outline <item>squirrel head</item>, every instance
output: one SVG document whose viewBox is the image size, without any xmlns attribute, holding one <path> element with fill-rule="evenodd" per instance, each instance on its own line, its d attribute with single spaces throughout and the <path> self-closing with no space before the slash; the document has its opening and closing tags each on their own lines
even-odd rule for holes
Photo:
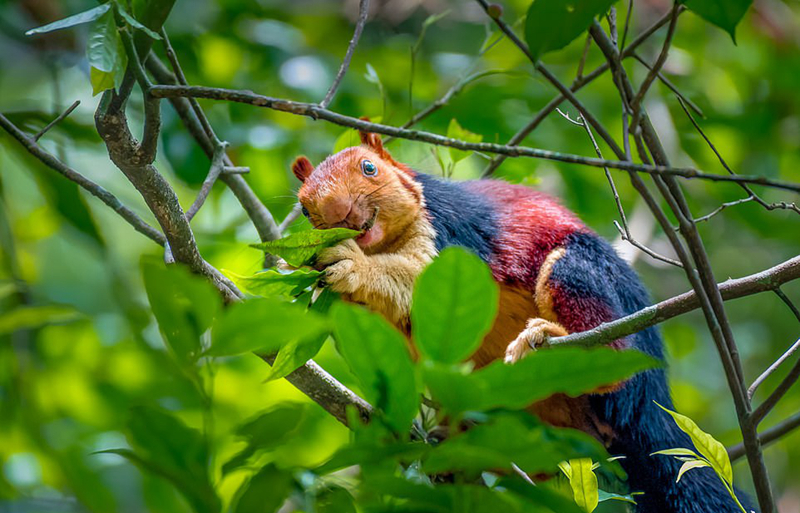
<svg viewBox="0 0 800 513">
<path fill-rule="evenodd" d="M 323 229 L 337 227 L 343 227 L 363 231 L 356 241 L 367 253 L 376 253 L 390 249 L 401 239 L 404 232 L 422 213 L 422 188 L 414 179 L 415 173 L 407 166 L 395 160 L 384 147 L 378 134 L 360 132 L 361 146 L 347 148 L 330 156 L 315 168 L 305 156 L 298 157 L 292 164 L 292 171 L 302 183 L 298 196 L 303 212 L 315 228 Z"/>
</svg>

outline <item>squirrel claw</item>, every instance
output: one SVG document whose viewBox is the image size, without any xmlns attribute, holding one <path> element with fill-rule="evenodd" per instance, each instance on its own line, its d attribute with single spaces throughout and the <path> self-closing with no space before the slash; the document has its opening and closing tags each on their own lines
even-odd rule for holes
<svg viewBox="0 0 800 513">
<path fill-rule="evenodd" d="M 539 349 L 547 345 L 550 338 L 568 335 L 567 331 L 559 324 L 539 318 L 534 318 L 529 320 L 525 328 L 514 341 L 510 343 L 506 350 L 505 355 L 504 362 L 508 364 L 512 364 L 518 361 L 531 351 Z"/>
</svg>

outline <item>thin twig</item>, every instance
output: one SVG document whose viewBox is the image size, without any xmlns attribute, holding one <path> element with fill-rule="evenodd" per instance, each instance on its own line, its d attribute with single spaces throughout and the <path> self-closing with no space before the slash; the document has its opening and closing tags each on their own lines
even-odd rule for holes
<svg viewBox="0 0 800 513">
<path fill-rule="evenodd" d="M 528 124 L 524 126 L 508 141 L 507 145 L 516 146 L 535 130 L 547 116 L 553 112 L 567 98 L 563 95 L 559 94 L 541 109 Z M 630 45 L 621 52 L 620 58 L 627 58 L 643 43 L 659 29 L 668 23 L 671 18 L 671 13 L 667 13 L 645 30 L 632 41 Z M 572 84 L 570 88 L 572 92 L 576 92 L 586 85 L 590 83 L 610 69 L 610 64 L 606 62 Z M 482 177 L 488 177 L 509 157 L 505 155 L 498 155 L 490 161 L 482 172 Z M 683 12 L 683 5 L 680 10 Z M 629 150 L 626 155 L 630 155 Z"/>
<path fill-rule="evenodd" d="M 612 176 L 608 168 L 604 168 L 606 177 L 612 190 L 616 205 L 622 221 L 622 228 L 617 221 L 613 221 L 615 226 L 619 232 L 622 240 L 628 242 L 653 258 L 678 267 L 682 267 L 681 262 L 659 254 L 651 249 L 640 243 L 631 235 L 624 210 L 619 194 Z M 563 117 L 572 123 L 583 127 L 586 131 L 599 158 L 603 159 L 601 151 L 589 126 L 582 118 L 578 118 L 578 121 L 573 120 L 559 109 L 556 109 Z"/>
<path fill-rule="evenodd" d="M 298 202 L 293 206 L 292 210 L 288 213 L 284 219 L 278 226 L 278 230 L 282 235 L 286 230 L 295 220 L 299 218 L 302 212 L 302 205 Z"/>
<path fill-rule="evenodd" d="M 783 301 L 792 312 L 800 323 L 800 310 L 782 290 L 778 286 L 774 291 L 777 296 Z"/>
<path fill-rule="evenodd" d="M 698 132 L 715 155 L 722 166 L 731 175 L 737 175 L 727 163 L 705 132 L 688 110 L 682 98 L 678 95 L 678 100 L 681 107 L 693 126 Z M 769 203 L 761 198 L 746 184 L 740 184 L 740 187 L 748 194 L 748 198 L 750 198 L 769 211 L 777 209 L 783 209 L 792 210 L 800 215 L 800 208 L 794 203 L 781 202 L 773 203 Z M 732 204 L 744 203 L 745 201 L 741 200 L 738 202 L 732 202 Z M 703 217 L 711 217 L 713 213 Z"/>
<path fill-rule="evenodd" d="M 223 174 L 238 174 L 238 175 L 250 173 L 250 168 L 243 166 L 223 166 L 222 171 Z"/>
<path fill-rule="evenodd" d="M 800 377 L 800 360 L 798 360 L 787 375 L 776 388 L 767 398 L 764 402 L 759 405 L 752 414 L 751 421 L 754 425 L 758 425 L 775 406 L 780 400 L 797 381 Z"/>
<path fill-rule="evenodd" d="M 585 65 L 591 45 L 592 41 L 591 36 L 587 34 L 585 43 L 581 58 L 576 72 L 576 76 L 575 80 L 578 81 L 583 77 L 583 73 Z"/>
<path fill-rule="evenodd" d="M 319 104 L 322 108 L 326 108 L 330 103 L 334 96 L 349 66 L 352 56 L 360 38 L 367 19 L 369 7 L 369 0 L 360 0 L 359 5 L 359 14 L 355 29 L 344 58 L 335 78 L 324 98 Z"/>
<path fill-rule="evenodd" d="M 48 167 L 74 182 L 91 194 L 99 199 L 117 213 L 136 230 L 160 245 L 165 245 L 166 239 L 161 232 L 151 226 L 135 213 L 127 207 L 114 195 L 98 184 L 90 180 L 65 164 L 39 146 L 33 139 L 29 137 L 0 113 L 0 126 L 20 143 L 32 155 Z"/>
<path fill-rule="evenodd" d="M 321 108 L 316 104 L 297 102 L 260 95 L 253 92 L 210 87 L 158 85 L 151 88 L 151 95 L 162 98 L 185 97 L 203 98 L 243 103 L 317 119 L 322 119 L 338 125 L 386 135 L 469 151 L 502 154 L 515 157 L 529 157 L 584 165 L 601 168 L 606 167 L 627 171 L 717 181 L 757 184 L 791 191 L 800 192 L 800 184 L 776 180 L 760 176 L 737 175 L 733 176 L 710 174 L 691 168 L 681 168 L 668 166 L 639 164 L 617 160 L 606 160 L 519 146 L 513 146 L 490 143 L 472 143 L 423 131 L 404 129 L 398 127 L 370 122 Z"/>
<path fill-rule="evenodd" d="M 800 346 L 800 339 L 799 339 L 772 364 L 757 378 L 753 382 L 748 391 L 748 397 L 752 400 L 755 393 L 758 388 L 770 375 L 776 371 L 778 367 L 795 353 Z"/>
<path fill-rule="evenodd" d="M 682 93 L 660 70 L 655 76 L 682 101 L 692 109 L 697 114 L 703 118 L 706 117 L 702 109 Z M 634 52 L 631 56 L 646 68 L 652 71 L 653 67 L 642 58 L 641 56 Z"/>
<path fill-rule="evenodd" d="M 675 34 L 679 12 L 679 5 L 676 1 L 671 11 L 672 15 L 666 36 L 660 53 L 654 65 L 650 69 L 638 91 L 631 101 L 631 106 L 633 110 L 633 120 L 632 125 L 637 127 L 641 111 L 641 105 L 650 87 L 657 77 L 661 69 L 666 62 L 674 34 Z"/>
<path fill-rule="evenodd" d="M 57 124 L 70 115 L 80 104 L 80 100 L 76 100 L 73 104 L 57 117 L 38 132 L 32 137 L 32 141 L 36 142 L 52 128 Z"/>
<path fill-rule="evenodd" d="M 629 0 L 628 4 L 628 8 L 626 14 L 626 18 L 625 22 L 622 36 L 621 41 L 618 45 L 619 50 L 623 51 L 625 48 L 626 39 L 629 31 L 632 12 L 633 10 L 633 0 Z"/>
<path fill-rule="evenodd" d="M 800 426 L 800 413 L 798 413 L 780 422 L 758 434 L 758 438 L 759 442 L 762 447 L 769 445 L 778 440 Z M 733 462 L 746 455 L 746 450 L 744 444 L 740 443 L 728 449 L 729 458 Z"/>
<path fill-rule="evenodd" d="M 227 142 L 222 142 L 215 151 L 208 173 L 195 200 L 187 211 L 186 216 L 187 220 L 191 221 L 205 202 L 218 178 L 222 174 L 224 157 L 227 146 Z"/>
</svg>

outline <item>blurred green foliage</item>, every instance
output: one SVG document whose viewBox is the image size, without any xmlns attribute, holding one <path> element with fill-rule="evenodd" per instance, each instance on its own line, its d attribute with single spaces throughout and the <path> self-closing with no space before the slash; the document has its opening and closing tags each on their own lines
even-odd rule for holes
<svg viewBox="0 0 800 513">
<path fill-rule="evenodd" d="M 275 349 L 297 341 L 270 321 L 294 315 L 309 340 L 337 327 L 335 319 L 354 315 L 365 324 L 381 321 L 348 307 L 317 317 L 273 299 L 256 299 L 223 313 L 212 289 L 178 272 L 163 272 L 159 247 L 135 233 L 111 211 L 28 156 L 14 139 L 2 134 L 0 146 L 0 511 L 200 511 L 232 506 L 238 511 L 277 508 L 289 494 L 296 510 L 353 511 L 352 472 L 327 473 L 361 464 L 360 501 L 378 501 L 384 495 L 404 496 L 425 511 L 496 510 L 498 500 L 511 511 L 549 503 L 562 512 L 575 505 L 505 477 L 506 497 L 470 482 L 430 489 L 425 471 L 477 471 L 464 453 L 501 467 L 511 461 L 553 462 L 594 453 L 589 440 L 572 440 L 521 415 L 506 413 L 431 452 L 424 469 L 409 465 L 404 476 L 393 475 L 396 461 L 416 462 L 426 448 L 407 439 L 387 442 L 395 428 L 409 422 L 413 404 L 386 413 L 386 421 L 350 432 L 284 380 L 264 381 L 270 369 L 252 354 L 205 359 L 212 316 L 216 315 L 210 347 L 222 356 L 242 353 L 273 337 Z M 519 51 L 499 33 L 476 4 L 451 1 L 374 1 L 370 19 L 331 109 L 399 126 L 473 72 L 487 71 L 419 126 L 432 132 L 470 134 L 491 142 L 505 142 L 555 94 Z M 692 13 L 682 14 L 665 74 L 707 114 L 700 123 L 733 170 L 800 182 L 800 38 L 800 6 L 792 1 L 758 0 L 737 28 L 736 39 Z M 166 25 L 190 83 L 244 89 L 304 101 L 320 101 L 334 76 L 352 34 L 357 2 L 324 0 L 182 2 L 178 2 Z M 82 106 L 41 140 L 45 147 L 114 193 L 149 221 L 153 220 L 141 199 L 111 162 L 93 127 L 94 99 L 85 55 L 88 27 L 25 39 L 25 30 L 96 6 L 88 0 L 0 2 L 0 111 L 33 134 L 77 98 Z M 357 133 L 323 123 L 244 105 L 202 102 L 220 137 L 230 142 L 233 161 L 253 169 L 246 179 L 278 220 L 290 211 L 298 184 L 288 166 L 302 152 L 317 164 L 338 145 L 358 144 Z M 693 312 L 662 326 L 671 355 L 671 379 L 678 409 L 727 444 L 738 442 L 736 419 L 722 371 L 701 315 Z M 755 272 L 799 254 L 800 216 L 783 210 L 768 212 L 752 202 L 728 209 L 701 227 L 719 280 Z M 617 212 L 605 178 L 597 169 L 526 159 L 507 159 L 496 175 L 554 193 L 601 234 L 614 239 Z M 202 253 L 215 266 L 246 277 L 260 270 L 263 254 L 246 246 L 259 238 L 230 192 L 218 186 L 192 224 Z M 798 337 L 798 322 L 776 297 L 766 295 L 729 302 L 728 307 L 747 376 L 755 377 Z M 674 163 L 724 173 L 667 88 L 657 83 L 646 104 Z M 162 106 L 164 128 L 157 163 L 188 207 L 210 165 L 168 105 Z M 485 156 L 455 153 L 397 139 L 388 145 L 395 157 L 423 171 L 475 178 L 487 162 Z M 394 393 L 366 362 L 340 356 L 328 340 L 314 358 L 336 378 L 381 405 L 381 398 Z M 800 500 L 797 432 L 764 452 L 779 499 L 788 505 Z M 525 141 L 532 147 L 588 155 L 594 152 L 584 131 L 553 114 Z M 688 289 L 683 273 L 639 254 L 635 265 L 657 300 Z M 622 174 L 616 182 L 636 236 L 660 252 L 669 248 Z M 621 132 L 617 94 L 607 76 L 581 90 L 580 98 L 616 134 Z M 700 215 L 744 195 L 736 186 L 686 182 L 692 209 Z M 479 387 L 483 376 L 428 361 L 410 374 L 433 389 L 437 377 L 449 385 L 457 378 Z M 569 84 L 582 55 L 582 37 L 544 58 L 548 66 Z M 669 1 L 636 1 L 628 41 L 669 8 Z M 789 393 L 765 425 L 799 410 L 800 397 Z M 505 1 L 504 19 L 521 22 L 530 1 Z M 503 440 L 518 435 L 528 443 L 481 452 L 484 438 Z M 661 48 L 657 36 L 639 51 L 650 62 Z M 140 97 L 133 95 L 130 119 L 139 128 Z M 587 56 L 586 71 L 604 62 L 594 47 Z M 641 81 L 647 70 L 630 60 L 628 74 Z M 797 200 L 782 192 L 763 191 L 767 201 Z M 761 399 L 782 378 L 779 372 L 758 391 Z M 788 296 L 800 300 L 800 283 L 784 287 Z M 388 381 L 408 392 L 420 384 Z M 733 475 L 746 475 L 746 465 L 738 463 Z M 535 453 L 541 447 L 557 450 L 553 455 Z M 562 444 L 541 446 L 541 436 Z M 620 25 L 627 2 L 618 2 Z M 302 219 L 292 229 L 308 228 Z"/>
</svg>

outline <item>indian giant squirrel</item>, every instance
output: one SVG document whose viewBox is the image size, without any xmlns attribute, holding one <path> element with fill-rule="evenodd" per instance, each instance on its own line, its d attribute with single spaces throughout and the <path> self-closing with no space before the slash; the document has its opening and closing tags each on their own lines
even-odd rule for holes
<svg viewBox="0 0 800 513">
<path fill-rule="evenodd" d="M 328 286 L 348 300 L 361 303 L 384 316 L 406 334 L 410 333 L 409 316 L 414 280 L 439 251 L 449 246 L 463 246 L 487 262 L 500 288 L 499 313 L 489 334 L 471 359 L 478 368 L 500 357 L 513 364 L 534 347 L 544 346 L 549 338 L 583 331 L 649 306 L 648 295 L 636 273 L 615 252 L 608 243 L 585 226 L 575 215 L 547 194 L 499 180 L 448 181 L 415 171 L 391 157 L 377 134 L 360 132 L 362 145 L 341 150 L 315 167 L 305 156 L 297 157 L 291 168 L 302 184 L 298 196 L 303 212 L 315 228 L 349 227 L 364 232 L 359 236 L 323 251 L 318 258 Z M 619 461 L 628 474 L 631 490 L 645 493 L 636 497 L 638 513 L 730 513 L 741 511 L 710 468 L 694 470 L 676 483 L 680 463 L 672 458 L 650 456 L 657 450 L 691 446 L 691 441 L 656 403 L 674 410 L 664 368 L 645 371 L 611 388 L 576 398 L 558 394 L 531 406 L 529 410 L 551 425 L 581 429 L 603 442 L 611 455 L 625 456 Z M 663 361 L 663 342 L 655 327 L 610 343 L 613 348 L 634 348 Z"/>
</svg>

